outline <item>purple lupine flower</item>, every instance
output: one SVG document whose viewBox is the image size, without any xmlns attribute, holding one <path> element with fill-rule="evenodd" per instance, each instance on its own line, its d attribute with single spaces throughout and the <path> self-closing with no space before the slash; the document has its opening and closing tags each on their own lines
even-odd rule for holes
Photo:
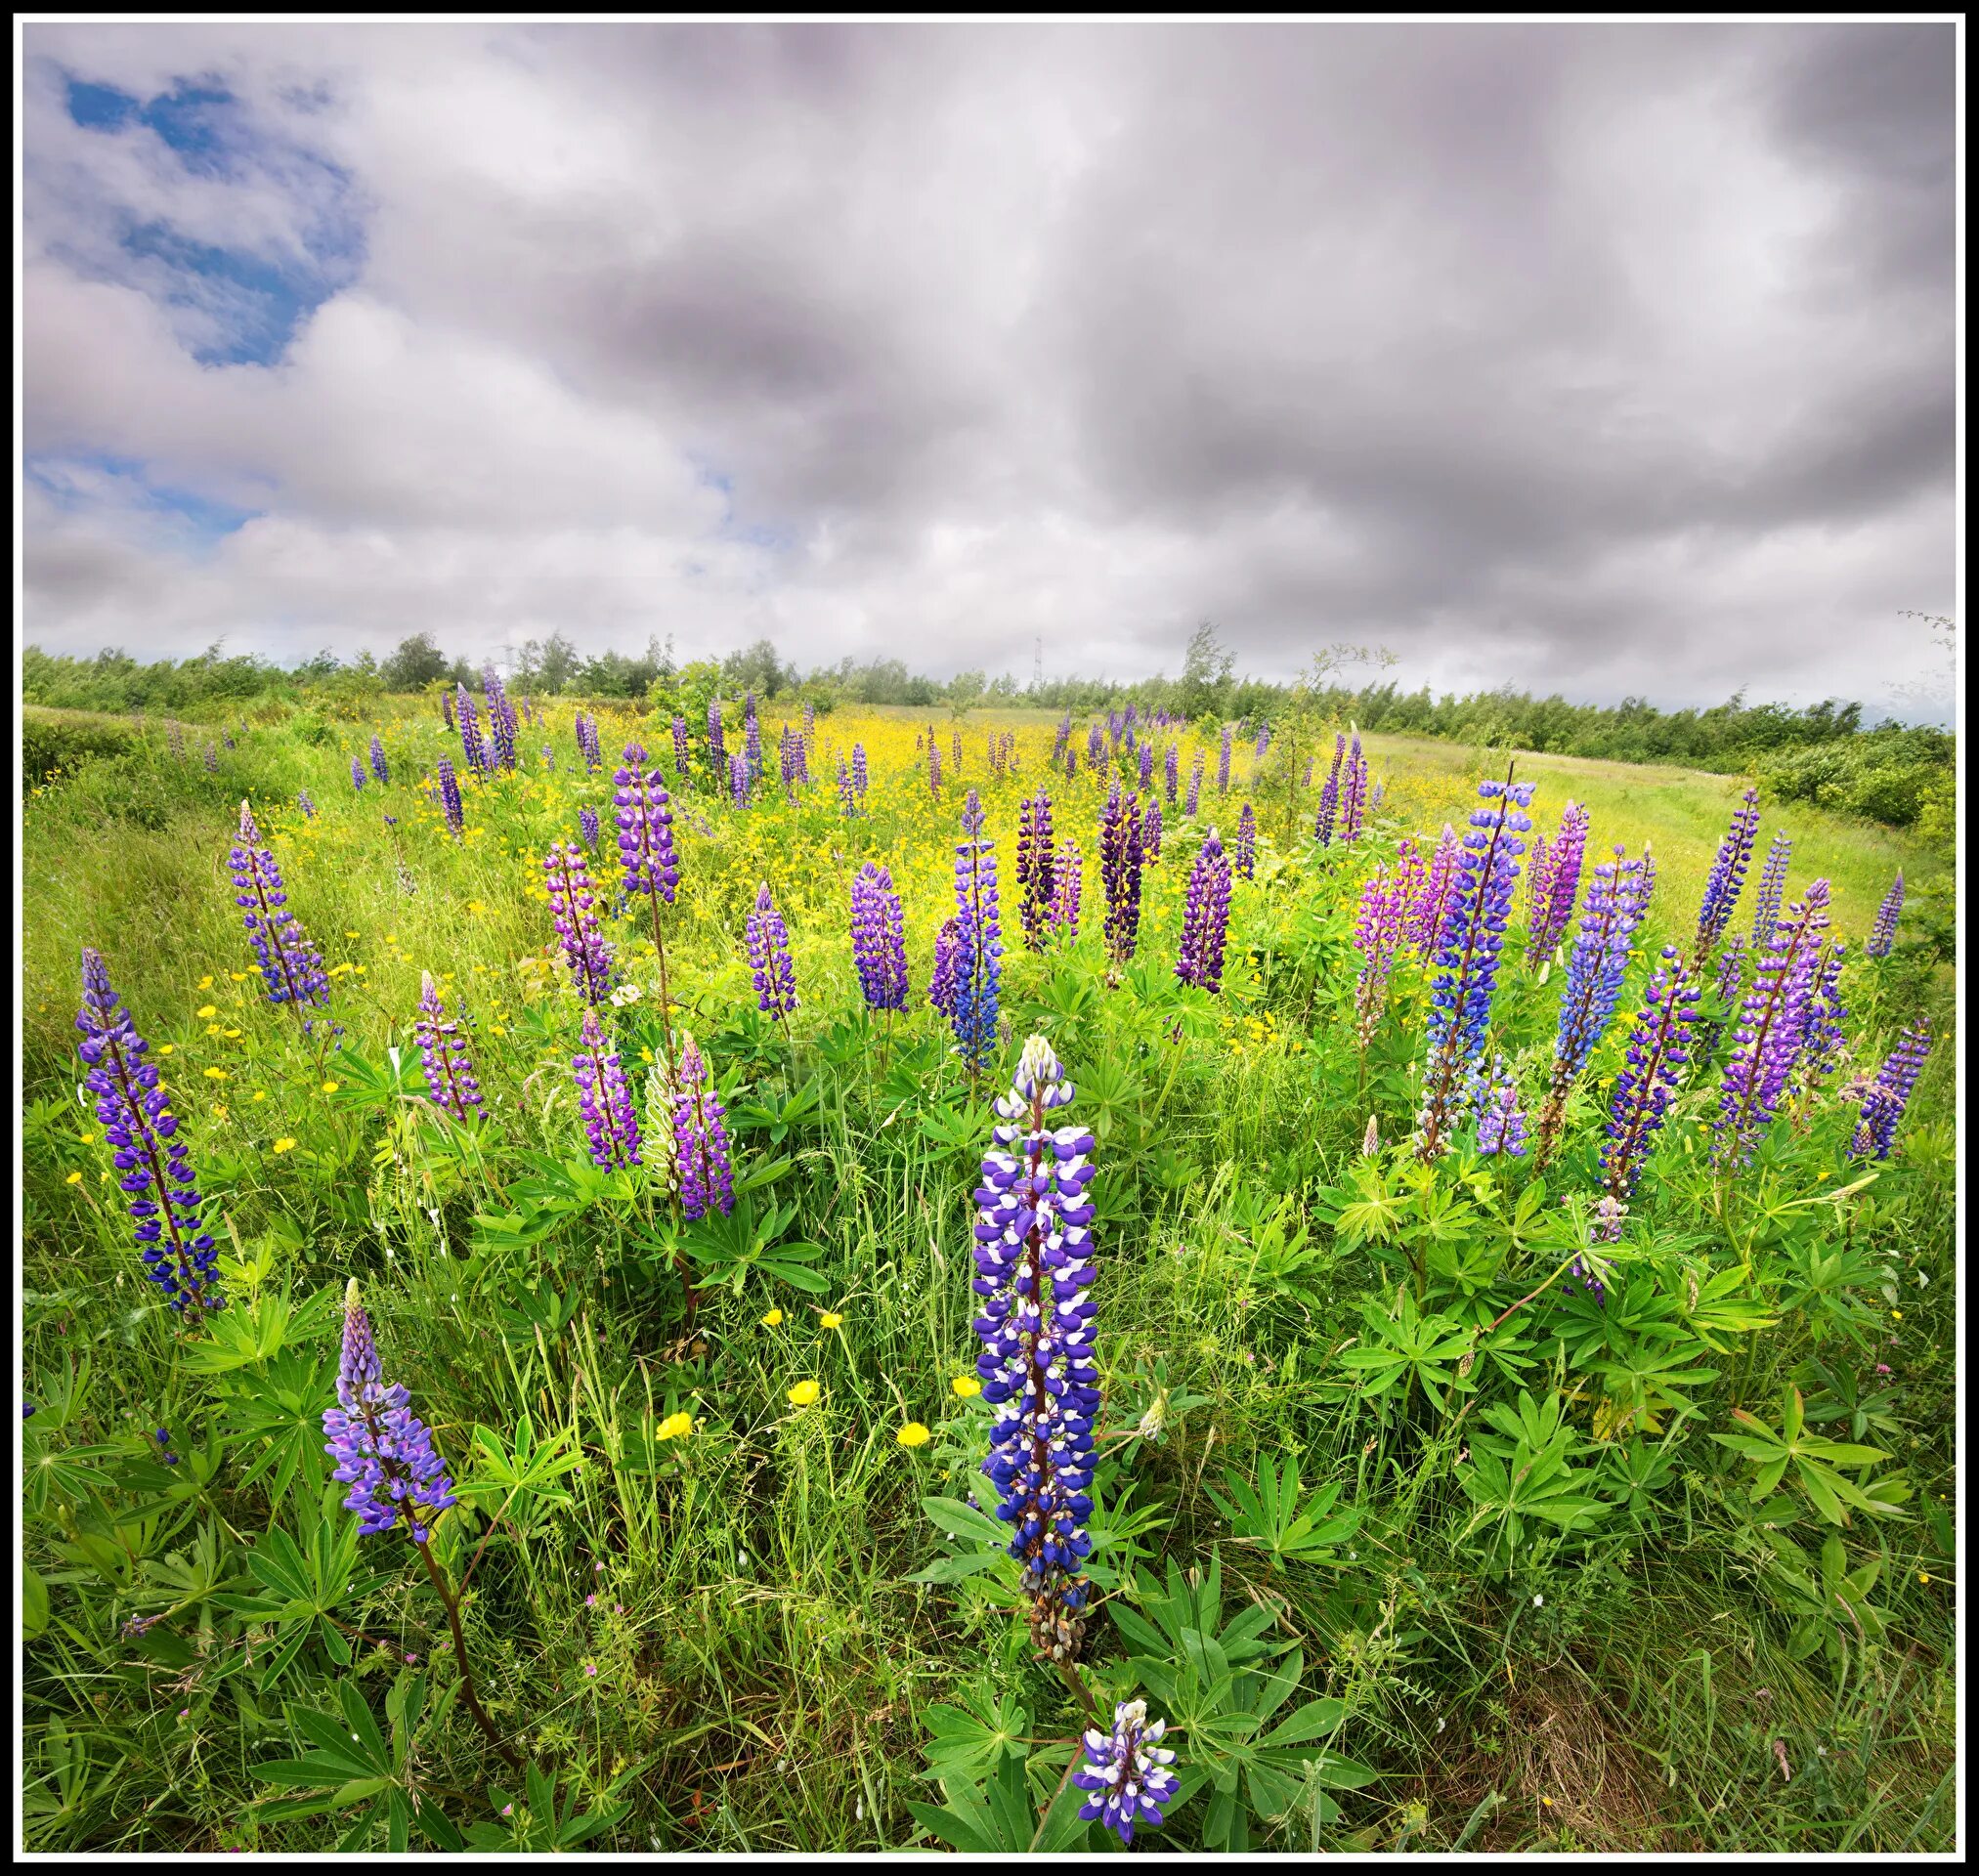
<svg viewBox="0 0 1979 1876">
<path fill-rule="evenodd" d="M 243 921 L 272 1003 L 291 1003 L 299 1009 L 328 1006 L 329 981 L 321 956 L 300 922 L 286 908 L 286 895 L 280 872 L 272 852 L 264 845 L 246 800 L 241 803 L 238 842 L 230 849 L 230 866 Z"/>
<path fill-rule="evenodd" d="M 1526 833 L 1532 824 L 1523 810 L 1530 805 L 1534 785 L 1513 781 L 1509 771 L 1505 782 L 1487 778 L 1479 784 L 1480 797 L 1494 805 L 1473 810 L 1463 860 L 1437 957 L 1439 973 L 1433 990 L 1424 1079 L 1425 1100 L 1418 1118 L 1417 1155 L 1426 1162 L 1443 1152 L 1462 1088 L 1462 1074 L 1482 1051 Z"/>
<path fill-rule="evenodd" d="M 1776 831 L 1758 881 L 1750 945 L 1755 954 L 1763 954 L 1770 946 L 1784 898 L 1785 884 L 1792 845 L 1791 838 L 1785 831 Z"/>
<path fill-rule="evenodd" d="M 443 754 L 436 760 L 437 784 L 445 820 L 452 835 L 457 839 L 461 837 L 464 827 L 464 808 L 456 774 L 450 758 Z"/>
<path fill-rule="evenodd" d="M 575 718 L 575 735 L 588 776 L 602 766 L 602 749 L 596 719 L 580 711 Z"/>
<path fill-rule="evenodd" d="M 1878 959 L 1888 956 L 1891 952 L 1905 895 L 1904 874 L 1899 871 L 1891 887 L 1880 905 L 1865 949 L 1868 957 Z"/>
<path fill-rule="evenodd" d="M 1727 929 L 1741 892 L 1756 837 L 1759 815 L 1757 788 L 1747 788 L 1717 850 L 1700 904 L 1693 960 L 1699 970 Z"/>
<path fill-rule="evenodd" d="M 412 1542 L 424 1545 L 439 1515 L 456 1503 L 452 1481 L 427 1427 L 410 1411 L 409 1390 L 402 1385 L 384 1384 L 369 1323 L 353 1277 L 346 1289 L 343 1347 L 337 1386 L 338 1404 L 323 1411 L 324 1452 L 338 1462 L 331 1477 L 353 1486 L 343 1505 L 359 1515 L 362 1535 L 389 1531 L 404 1517 Z"/>
<path fill-rule="evenodd" d="M 868 758 L 862 743 L 854 743 L 851 759 L 853 789 L 862 805 L 868 789 Z"/>
<path fill-rule="evenodd" d="M 1254 748 L 1254 766 L 1263 761 L 1269 749 L 1271 739 L 1269 725 L 1266 723 L 1261 725 L 1257 733 Z"/>
<path fill-rule="evenodd" d="M 683 715 L 675 714 L 671 719 L 671 733 L 677 780 L 683 783 L 688 780 L 690 773 L 689 728 Z"/>
<path fill-rule="evenodd" d="M 750 805 L 751 778 L 748 758 L 744 751 L 738 750 L 729 757 L 729 779 L 732 802 L 737 809 L 745 809 Z"/>
<path fill-rule="evenodd" d="M 452 694 L 443 688 L 440 697 L 444 724 L 447 731 L 452 734 L 456 728 L 452 707 Z"/>
<path fill-rule="evenodd" d="M 596 1006 L 610 991 L 615 971 L 613 950 L 599 929 L 594 889 L 583 850 L 575 842 L 552 842 L 543 864 L 549 902 L 558 934 L 576 990 L 584 1002 Z"/>
<path fill-rule="evenodd" d="M 841 753 L 837 760 L 837 782 L 840 814 L 848 819 L 857 815 L 857 805 L 852 781 L 845 757 Z"/>
<path fill-rule="evenodd" d="M 1828 924 L 1828 882 L 1823 877 L 1812 882 L 1804 898 L 1788 908 L 1777 923 L 1773 945 L 1757 961 L 1754 985 L 1744 1001 L 1731 1057 L 1721 1082 L 1720 1116 L 1714 1125 L 1713 1159 L 1721 1167 L 1745 1163 L 1761 1131 L 1772 1120 L 1804 1044 L 1808 1011 L 1825 948 L 1822 936 Z"/>
<path fill-rule="evenodd" d="M 1356 980 L 1355 1007 L 1356 1042 L 1363 1052 L 1370 1045 L 1385 1008 L 1388 984 L 1394 958 L 1404 933 L 1411 897 L 1413 848 L 1406 849 L 1395 868 L 1375 872 L 1363 884 L 1352 942 L 1363 956 Z"/>
<path fill-rule="evenodd" d="M 492 665 L 483 668 L 484 694 L 488 706 L 495 761 L 510 772 L 516 768 L 516 738 L 518 726 L 514 709 L 508 699 L 500 678 Z"/>
<path fill-rule="evenodd" d="M 1075 941 L 1078 935 L 1082 877 L 1082 857 L 1077 844 L 1067 838 L 1059 846 L 1053 868 L 1053 891 L 1050 907 L 1050 922 L 1054 931 L 1065 933 L 1068 941 Z"/>
<path fill-rule="evenodd" d="M 1182 981 L 1219 994 L 1228 918 L 1232 869 L 1213 827 L 1202 841 L 1188 883 L 1176 973 Z"/>
<path fill-rule="evenodd" d="M 435 1104 L 458 1122 L 465 1123 L 485 1106 L 459 1019 L 448 1017 L 430 972 L 422 971 L 420 1000 L 413 1033 L 421 1057 L 428 1092 Z"/>
<path fill-rule="evenodd" d="M 200 1223 L 201 1197 L 156 1065 L 146 1059 L 150 1049 L 110 983 L 103 957 L 95 948 L 82 949 L 82 1002 L 74 1024 L 81 1036 L 77 1049 L 87 1069 L 83 1087 L 95 1097 L 95 1112 L 110 1147 L 148 1279 L 158 1284 L 170 1308 L 197 1315 L 224 1306 L 216 1282 L 217 1247 Z"/>
<path fill-rule="evenodd" d="M 588 806 L 580 808 L 579 819 L 581 836 L 587 853 L 595 855 L 600 833 L 600 822 L 596 811 Z"/>
<path fill-rule="evenodd" d="M 1851 1155 L 1887 1161 L 1893 1148 L 1895 1133 L 1933 1042 L 1928 1018 L 1920 1017 L 1902 1031 L 1895 1046 L 1884 1062 L 1861 1107 L 1850 1148 Z"/>
<path fill-rule="evenodd" d="M 311 795 L 306 789 L 298 793 L 297 800 L 298 806 L 307 818 L 314 818 L 317 812 L 316 805 Z"/>
<path fill-rule="evenodd" d="M 713 1086 L 711 1072 L 691 1035 L 682 1032 L 674 1109 L 675 1147 L 684 1217 L 690 1222 L 715 1212 L 726 1217 L 733 1210 L 734 1194 L 730 1153 L 724 1123 L 724 1110 Z"/>
<path fill-rule="evenodd" d="M 802 716 L 802 736 L 807 744 L 815 743 L 815 704 L 810 699 L 803 702 Z"/>
<path fill-rule="evenodd" d="M 1839 980 L 1846 955 L 1846 943 L 1837 939 L 1830 944 L 1817 972 L 1806 1013 L 1799 1067 L 1802 1080 L 1809 1088 L 1815 1088 L 1840 1061 L 1845 1039 L 1843 1028 L 1847 1012 L 1840 996 Z"/>
<path fill-rule="evenodd" d="M 1726 940 L 1719 954 L 1713 995 L 1719 1013 L 1699 1020 L 1690 1057 L 1696 1064 L 1702 1065 L 1711 1059 L 1726 1029 L 1741 1004 L 1748 949 L 1745 937 L 1736 934 Z"/>
<path fill-rule="evenodd" d="M 389 767 L 383 744 L 380 737 L 374 733 L 370 740 L 369 758 L 371 772 L 380 785 L 387 785 L 389 781 Z"/>
<path fill-rule="evenodd" d="M 1158 1746 L 1167 1723 L 1161 1720 L 1147 1722 L 1145 1701 L 1139 1699 L 1117 1704 L 1110 1733 L 1090 1727 L 1083 1735 L 1087 1763 L 1071 1773 L 1072 1783 L 1096 1795 L 1081 1806 L 1080 1818 L 1099 1821 L 1131 1847 L 1137 1825 L 1162 1825 L 1164 1808 L 1176 1799 L 1177 1775 L 1166 1769 L 1175 1761 L 1175 1751 Z"/>
<path fill-rule="evenodd" d="M 1151 791 L 1152 786 L 1154 750 L 1151 743 L 1142 741 L 1138 749 L 1138 786 L 1140 790 Z"/>
<path fill-rule="evenodd" d="M 867 861 L 851 885 L 851 933 L 855 967 L 868 1007 L 879 1012 L 906 1009 L 908 983 L 904 934 L 904 915 L 900 895 L 894 890 L 889 870 Z"/>
<path fill-rule="evenodd" d="M 168 745 L 175 759 L 183 763 L 186 754 L 184 729 L 178 721 L 174 720 L 167 723 L 167 733 Z"/>
<path fill-rule="evenodd" d="M 1357 729 L 1353 733 L 1341 786 L 1340 802 L 1340 837 L 1343 843 L 1357 841 L 1362 831 L 1366 801 L 1368 771 Z"/>
<path fill-rule="evenodd" d="M 760 725 L 753 692 L 747 692 L 744 704 L 744 754 L 752 787 L 760 780 L 763 770 Z"/>
<path fill-rule="evenodd" d="M 1141 851 L 1143 863 L 1150 865 L 1158 863 L 1164 831 L 1160 800 L 1150 797 L 1141 814 Z"/>
<path fill-rule="evenodd" d="M 657 768 L 645 769 L 646 751 L 638 743 L 625 745 L 623 766 L 614 772 L 616 818 L 621 865 L 624 869 L 624 889 L 631 893 L 654 894 L 672 905 L 678 880 L 678 864 L 669 800 Z"/>
<path fill-rule="evenodd" d="M 1673 946 L 1665 946 L 1646 988 L 1643 1006 L 1632 1025 L 1623 1065 L 1614 1084 L 1602 1161 L 1607 1200 L 1612 1204 L 1604 1226 L 1610 1242 L 1619 1235 L 1620 1211 L 1633 1196 L 1647 1154 L 1680 1083 L 1690 1047 L 1689 1031 L 1702 988 L 1690 964 Z"/>
<path fill-rule="evenodd" d="M 1232 747 L 1232 727 L 1226 723 L 1222 728 L 1220 742 L 1216 789 L 1221 796 L 1228 792 Z"/>
<path fill-rule="evenodd" d="M 953 1005 L 950 1014 L 958 1051 L 972 1077 L 990 1067 L 995 1059 L 1001 981 L 1002 948 L 994 840 L 980 837 L 983 816 L 976 791 L 971 789 L 961 821 L 967 837 L 956 845 L 955 881 L 957 901 Z"/>
<path fill-rule="evenodd" d="M 1642 921 L 1645 906 L 1643 861 L 1627 862 L 1624 849 L 1617 844 L 1613 861 L 1596 865 L 1568 966 L 1561 1003 L 1548 1091 L 1539 1116 L 1537 1165 L 1544 1168 L 1563 1126 L 1568 1097 L 1613 1017 L 1617 1002 L 1634 934 Z"/>
<path fill-rule="evenodd" d="M 202 746 L 202 763 L 207 772 L 217 774 L 220 768 L 218 751 L 214 744 L 209 740 Z"/>
<path fill-rule="evenodd" d="M 1570 800 L 1563 810 L 1559 829 L 1542 861 L 1539 854 L 1540 841 L 1535 839 L 1532 863 L 1533 875 L 1528 921 L 1528 962 L 1535 965 L 1554 952 L 1566 934 L 1577 896 L 1590 820 L 1588 809 Z"/>
<path fill-rule="evenodd" d="M 1339 799 L 1342 769 L 1346 754 L 1346 738 L 1344 733 L 1336 733 L 1335 750 L 1327 779 L 1321 789 L 1315 817 L 1314 835 L 1321 846 L 1330 846 L 1332 839 Z"/>
<path fill-rule="evenodd" d="M 1097 770 L 1104 763 L 1106 753 L 1104 738 L 1100 727 L 1097 720 L 1090 725 L 1087 746 L 1087 765 L 1090 770 Z"/>
<path fill-rule="evenodd" d="M 984 1400 L 997 1409 L 983 1471 L 997 1491 L 996 1516 L 1012 1527 L 1009 1553 L 1021 1564 L 1034 1646 L 1054 1661 L 1067 1661 L 1077 1649 L 1090 1587 L 1084 1576 L 1094 1468 L 1093 1428 L 1100 1400 L 1095 1359 L 1090 1181 L 1094 1136 L 1080 1126 L 1047 1128 L 1046 1113 L 1069 1104 L 1075 1093 L 1043 1036 L 1033 1036 L 1024 1046 L 1011 1093 L 997 1097 L 993 1147 L 983 1158 L 974 1231 L 975 1294 L 984 1300 L 972 1327 L 984 1345 L 976 1364 Z"/>
<path fill-rule="evenodd" d="M 929 1002 L 933 1007 L 952 1023 L 954 1015 L 959 949 L 959 917 L 951 916 L 937 933 L 934 960 L 929 983 Z"/>
<path fill-rule="evenodd" d="M 1254 877 L 1257 829 L 1255 812 L 1251 801 L 1245 800 L 1240 811 L 1233 859 L 1236 874 L 1248 879 Z"/>
<path fill-rule="evenodd" d="M 361 791 L 366 782 L 366 774 L 364 764 L 361 758 L 354 755 L 351 760 L 351 767 L 350 771 L 354 789 Z"/>
<path fill-rule="evenodd" d="M 780 779 L 788 799 L 793 799 L 797 783 L 799 756 L 802 746 L 801 739 L 786 723 L 780 727 L 779 746 L 779 765 Z"/>
<path fill-rule="evenodd" d="M 1179 795 L 1180 762 L 1179 745 L 1171 741 L 1165 748 L 1163 758 L 1164 793 L 1167 804 L 1172 808 L 1178 805 Z"/>
<path fill-rule="evenodd" d="M 1072 728 L 1072 715 L 1069 707 L 1055 731 L 1052 759 L 1054 767 L 1064 756 L 1067 750 Z"/>
<path fill-rule="evenodd" d="M 961 737 L 958 729 L 951 732 L 951 759 L 953 772 L 959 777 L 963 766 L 963 756 Z"/>
<path fill-rule="evenodd" d="M 1453 827 L 1445 823 L 1438 844 L 1423 873 L 1409 912 L 1407 941 L 1427 959 L 1433 958 L 1441 943 L 1442 929 L 1455 896 L 1457 880 L 1463 866 L 1463 845 Z"/>
<path fill-rule="evenodd" d="M 1206 759 L 1202 751 L 1197 750 L 1193 759 L 1184 805 L 1184 815 L 1192 820 L 1197 815 Z"/>
<path fill-rule="evenodd" d="M 760 883 L 754 907 L 746 921 L 746 945 L 761 1012 L 783 1021 L 799 1006 L 785 920 L 774 904 L 767 881 Z"/>
<path fill-rule="evenodd" d="M 609 1046 L 594 1007 L 587 1007 L 583 1014 L 580 1050 L 572 1060 L 580 1094 L 580 1106 L 594 1164 L 606 1170 L 640 1166 L 640 1128 L 619 1051 Z"/>
<path fill-rule="evenodd" d="M 479 729 L 478 716 L 472 699 L 464 685 L 456 685 L 456 713 L 463 757 L 470 772 L 481 774 L 488 765 L 485 747 Z"/>
<path fill-rule="evenodd" d="M 718 783 L 729 777 L 729 763 L 725 745 L 724 728 L 719 700 L 710 700 L 708 708 L 707 726 L 709 756 L 710 772 Z"/>
<path fill-rule="evenodd" d="M 1522 1157 L 1526 1148 L 1526 1119 L 1520 1103 L 1517 1081 L 1501 1054 L 1494 1054 L 1488 1071 L 1481 1061 L 1474 1066 L 1470 1104 L 1477 1117 L 1478 1146 L 1481 1155 Z"/>
<path fill-rule="evenodd" d="M 1033 950 L 1042 950 L 1046 940 L 1047 917 L 1053 886 L 1054 836 L 1052 803 L 1049 793 L 1042 787 L 1036 795 L 1019 803 L 1019 827 L 1016 860 L 1020 919 L 1026 945 Z"/>
<path fill-rule="evenodd" d="M 940 752 L 937 742 L 930 730 L 926 747 L 928 780 L 931 795 L 936 801 L 940 798 L 942 776 Z"/>
<path fill-rule="evenodd" d="M 1140 822 L 1138 801 L 1122 793 L 1116 782 L 1111 788 L 1100 821 L 1099 836 L 1102 884 L 1106 906 L 1104 933 L 1108 957 L 1115 971 L 1135 957 L 1140 917 L 1142 854 Z"/>
</svg>

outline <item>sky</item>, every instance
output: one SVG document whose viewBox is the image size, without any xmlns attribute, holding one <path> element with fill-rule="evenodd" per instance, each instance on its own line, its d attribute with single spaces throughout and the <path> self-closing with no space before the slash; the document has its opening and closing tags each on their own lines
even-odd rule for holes
<svg viewBox="0 0 1979 1876">
<path fill-rule="evenodd" d="M 765 633 L 801 665 L 896 656 L 917 671 L 1046 674 L 1176 675 L 1191 629 L 1208 618 L 1249 673 L 1287 678 L 1326 644 L 1386 646 L 1403 684 L 1561 692 L 1580 702 L 1853 699 L 1914 718 L 1941 714 L 1944 653 L 1911 611 L 1957 609 L 1956 41 L 1951 25 L 120 25 L 29 24 L 22 72 L 22 571 L 26 638 L 53 652 L 383 654 L 415 630 L 476 660 L 558 630 L 588 652 L 672 635 L 680 657 L 723 654 Z"/>
</svg>

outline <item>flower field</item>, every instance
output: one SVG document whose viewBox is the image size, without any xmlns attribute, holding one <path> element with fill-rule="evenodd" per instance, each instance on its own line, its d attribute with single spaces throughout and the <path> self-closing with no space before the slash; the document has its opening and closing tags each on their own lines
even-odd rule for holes
<svg viewBox="0 0 1979 1876">
<path fill-rule="evenodd" d="M 33 782 L 23 808 L 23 1840 L 37 1851 L 1947 1850 L 1954 1847 L 1955 1096 L 1944 856 L 1886 831 L 1767 804 L 1738 780 L 1356 736 L 1352 727 L 834 709 L 726 698 L 703 718 L 511 697 L 490 682 L 339 721 L 273 704 L 238 722 L 141 724 L 132 752 Z"/>
</svg>

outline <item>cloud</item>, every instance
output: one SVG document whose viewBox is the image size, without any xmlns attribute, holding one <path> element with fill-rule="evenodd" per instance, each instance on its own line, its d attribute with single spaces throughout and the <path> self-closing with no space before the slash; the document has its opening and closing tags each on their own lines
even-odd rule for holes
<svg viewBox="0 0 1979 1876">
<path fill-rule="evenodd" d="M 137 468 L 56 498 L 30 479 L 25 591 L 31 635 L 50 647 L 195 649 L 216 635 L 277 655 L 389 645 L 419 628 L 472 655 L 555 628 L 595 647 L 671 630 L 683 650 L 722 651 L 767 630 L 803 662 L 893 654 L 924 669 L 1027 669 L 1039 635 L 1049 670 L 1173 671 L 1195 620 L 1213 617 L 1251 669 L 1281 676 L 1340 637 L 1391 645 L 1404 682 L 1532 685 L 1589 698 L 1885 697 L 1932 660 L 1898 609 L 1950 610 L 1955 583 L 1952 29 L 1938 26 L 29 26 L 26 37 L 25 448 L 43 479 L 106 460 Z"/>
</svg>

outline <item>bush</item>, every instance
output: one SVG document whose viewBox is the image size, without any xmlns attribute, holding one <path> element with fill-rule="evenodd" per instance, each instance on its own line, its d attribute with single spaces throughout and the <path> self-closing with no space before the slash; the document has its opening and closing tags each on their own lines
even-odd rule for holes
<svg viewBox="0 0 1979 1876">
<path fill-rule="evenodd" d="M 131 752 L 135 739 L 128 729 L 108 723 L 67 721 L 27 712 L 22 719 L 22 781 L 24 787 L 42 786 L 57 771 L 71 774 L 93 759 Z"/>
</svg>

